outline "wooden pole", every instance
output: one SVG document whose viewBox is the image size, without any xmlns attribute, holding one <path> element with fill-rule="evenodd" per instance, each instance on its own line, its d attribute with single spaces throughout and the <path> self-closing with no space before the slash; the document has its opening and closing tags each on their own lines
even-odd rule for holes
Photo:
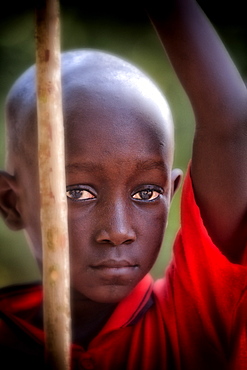
<svg viewBox="0 0 247 370">
<path fill-rule="evenodd" d="M 37 0 L 36 13 L 36 66 L 38 130 L 38 145 L 39 167 L 41 210 L 41 220 L 43 251 L 43 278 L 44 300 L 44 324 L 46 339 L 45 349 L 48 369 L 65 370 L 70 369 L 70 296 L 69 291 L 70 287 L 69 270 L 69 252 L 67 222 L 67 208 L 64 153 L 64 135 L 61 90 L 60 53 L 60 36 L 59 5 L 58 0 Z"/>
</svg>

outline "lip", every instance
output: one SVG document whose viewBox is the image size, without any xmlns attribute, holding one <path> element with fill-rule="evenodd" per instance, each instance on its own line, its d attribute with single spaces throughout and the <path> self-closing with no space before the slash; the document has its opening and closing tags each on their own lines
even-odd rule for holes
<svg viewBox="0 0 247 370">
<path fill-rule="evenodd" d="M 105 285 L 125 286 L 130 284 L 138 278 L 139 274 L 139 265 L 131 261 L 120 259 L 122 260 L 116 259 L 109 259 L 107 260 L 103 260 L 94 264 L 90 266 L 91 270 L 93 273 L 93 277 L 99 279 L 97 283 Z"/>
<path fill-rule="evenodd" d="M 109 259 L 110 260 L 105 260 L 91 266 L 91 268 L 98 270 L 103 269 L 117 269 L 134 268 L 138 266 L 138 265 L 129 261 L 125 260 L 121 260 Z"/>
</svg>

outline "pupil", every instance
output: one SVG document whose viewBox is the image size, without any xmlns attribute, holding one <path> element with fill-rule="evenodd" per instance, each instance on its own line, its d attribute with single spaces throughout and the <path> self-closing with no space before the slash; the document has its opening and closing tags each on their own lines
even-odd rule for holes
<svg viewBox="0 0 247 370">
<path fill-rule="evenodd" d="M 81 197 L 81 190 L 72 190 L 72 192 L 71 192 L 73 197 L 77 199 Z"/>
<path fill-rule="evenodd" d="M 150 198 L 152 195 L 152 191 L 150 190 L 144 190 L 142 191 L 141 192 L 141 198 L 145 200 L 150 199 Z"/>
</svg>

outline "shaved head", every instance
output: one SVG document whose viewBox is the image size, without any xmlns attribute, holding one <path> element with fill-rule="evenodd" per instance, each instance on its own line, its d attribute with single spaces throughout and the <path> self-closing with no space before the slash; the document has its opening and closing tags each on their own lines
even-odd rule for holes
<svg viewBox="0 0 247 370">
<path fill-rule="evenodd" d="M 157 257 L 162 241 L 171 200 L 181 178 L 181 172 L 172 169 L 174 148 L 172 116 L 166 100 L 153 82 L 141 71 L 129 63 L 117 57 L 102 52 L 90 50 L 78 50 L 63 53 L 61 59 L 62 77 L 63 110 L 65 134 L 65 153 L 66 193 L 68 201 L 68 222 L 70 243 L 71 285 L 84 298 L 104 303 L 116 303 L 128 295 L 136 284 L 149 272 Z M 42 241 L 40 215 L 40 194 L 39 179 L 35 80 L 36 74 L 34 65 L 24 73 L 13 86 L 8 96 L 6 105 L 7 141 L 8 154 L 7 161 L 7 173 L 2 174 L 2 203 L 9 227 L 17 229 L 24 228 L 33 253 L 40 267 L 42 266 Z M 106 260 L 114 260 L 117 254 L 125 261 L 132 261 L 129 272 L 112 276 L 107 272 L 107 277 L 96 266 Z M 6 198 L 11 201 L 11 208 L 6 206 Z"/>
<path fill-rule="evenodd" d="M 128 62 L 113 55 L 94 50 L 76 50 L 63 53 L 61 57 L 63 100 L 65 131 L 73 128 L 73 115 L 77 115 L 79 109 L 82 117 L 88 110 L 101 109 L 104 116 L 109 108 L 116 110 L 119 115 L 126 113 L 126 106 L 130 116 L 134 110 L 137 116 L 137 105 L 139 105 L 139 116 L 144 110 L 148 111 L 151 106 L 158 111 L 163 118 L 162 126 L 159 122 L 159 130 L 164 131 L 173 152 L 173 127 L 171 114 L 168 104 L 155 84 L 140 70 Z M 34 151 L 37 146 L 37 128 L 35 66 L 32 66 L 18 79 L 9 92 L 6 103 L 7 150 L 7 168 L 9 172 L 14 173 L 21 162 L 30 165 L 35 161 Z M 158 126 L 154 116 L 150 113 L 150 125 Z M 136 100 L 135 107 L 132 100 Z M 120 130 L 124 128 L 124 121 L 123 126 Z"/>
</svg>

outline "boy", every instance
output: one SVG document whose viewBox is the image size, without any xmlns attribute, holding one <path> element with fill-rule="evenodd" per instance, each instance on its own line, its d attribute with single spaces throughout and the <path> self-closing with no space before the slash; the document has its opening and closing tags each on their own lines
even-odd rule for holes
<svg viewBox="0 0 247 370">
<path fill-rule="evenodd" d="M 72 365 L 74 369 L 224 369 L 231 365 L 233 369 L 244 369 L 246 365 L 245 328 L 241 326 L 242 319 L 246 325 L 244 310 L 247 273 L 244 263 L 246 232 L 244 227 L 246 186 L 245 173 L 247 154 L 245 124 L 247 120 L 247 93 L 242 81 L 204 16 L 193 0 L 174 0 L 165 15 L 158 9 L 149 11 L 150 17 L 189 97 L 195 113 L 196 128 L 191 167 L 185 180 L 182 203 L 181 229 L 175 242 L 173 259 L 167 271 L 165 278 L 153 283 L 148 273 L 158 255 L 171 199 L 180 182 L 181 171 L 172 169 L 173 151 L 173 133 L 171 115 L 166 101 L 146 76 L 129 64 L 112 56 L 88 50 L 65 53 L 62 61 L 66 150 L 66 166 L 71 262 L 72 348 Z M 36 145 L 34 68 L 30 68 L 16 83 L 8 96 L 7 109 L 8 151 L 7 172 L 1 172 L 0 193 L 1 212 L 8 226 L 14 229 L 24 228 L 38 263 L 42 267 L 42 258 L 38 202 L 39 196 L 38 186 Z M 22 365 L 27 369 L 43 369 L 42 291 L 40 285 L 5 288 L 2 292 L 0 303 L 0 347 L 2 363 L 10 370 Z"/>
</svg>

